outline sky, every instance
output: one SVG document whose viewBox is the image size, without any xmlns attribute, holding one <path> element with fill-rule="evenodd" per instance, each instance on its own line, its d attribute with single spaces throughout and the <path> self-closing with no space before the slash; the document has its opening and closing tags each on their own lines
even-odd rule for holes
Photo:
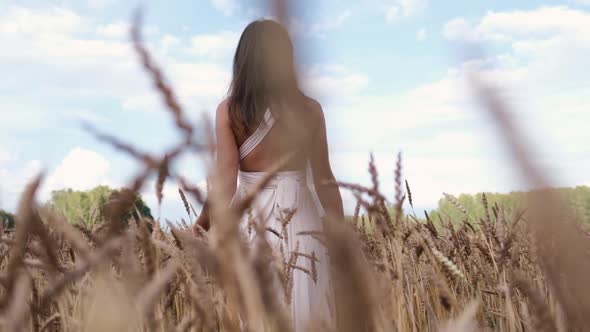
<svg viewBox="0 0 590 332">
<path fill-rule="evenodd" d="M 337 180 L 369 184 L 367 168 L 370 152 L 375 156 L 383 192 L 393 201 L 393 176 L 397 152 L 402 151 L 404 178 L 408 180 L 417 210 L 434 208 L 443 193 L 505 192 L 527 188 L 502 143 L 496 128 L 474 97 L 465 78 L 468 70 L 476 70 L 503 95 L 517 124 L 523 128 L 536 161 L 552 173 L 555 186 L 590 185 L 590 76 L 587 71 L 590 52 L 590 1 L 503 1 L 361 0 L 354 1 L 300 0 L 289 23 L 304 91 L 322 104 L 326 119 L 332 164 Z M 39 199 L 47 200 L 52 190 L 67 188 L 86 190 L 101 184 L 117 187 L 124 185 L 140 168 L 133 160 L 99 141 L 80 127 L 84 121 L 156 155 L 179 140 L 171 120 L 129 45 L 129 23 L 135 7 L 144 5 L 144 40 L 176 92 L 189 118 L 197 124 L 205 113 L 212 119 L 217 105 L 225 96 L 231 78 L 231 60 L 241 31 L 251 20 L 270 16 L 263 2 L 228 0 L 123 1 L 107 0 L 0 0 L 0 183 L 0 208 L 15 211 L 23 186 L 41 170 L 46 175 Z M 186 216 L 174 183 L 166 184 L 163 203 L 159 208 L 151 181 L 141 193 L 157 217 L 174 220 Z M 206 171 L 200 155 L 188 156 L 176 165 L 179 172 L 203 186 Z M 343 191 L 346 211 L 350 213 L 355 205 L 350 193 Z"/>
</svg>

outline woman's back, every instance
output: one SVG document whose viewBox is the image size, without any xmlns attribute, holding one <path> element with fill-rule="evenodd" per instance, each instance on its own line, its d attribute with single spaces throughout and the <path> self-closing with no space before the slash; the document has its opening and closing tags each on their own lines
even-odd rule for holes
<svg viewBox="0 0 590 332">
<path fill-rule="evenodd" d="M 273 110 L 268 109 L 273 122 L 270 126 L 264 118 L 256 129 L 243 132 L 232 130 L 237 144 L 240 150 L 240 170 L 246 172 L 259 172 L 267 170 L 272 167 L 285 156 L 290 156 L 281 167 L 281 171 L 301 170 L 306 167 L 313 151 L 313 146 L 318 130 L 318 120 L 322 117 L 320 104 L 307 96 L 302 108 L 297 110 L 297 119 L 290 122 L 288 117 L 277 118 Z"/>
</svg>

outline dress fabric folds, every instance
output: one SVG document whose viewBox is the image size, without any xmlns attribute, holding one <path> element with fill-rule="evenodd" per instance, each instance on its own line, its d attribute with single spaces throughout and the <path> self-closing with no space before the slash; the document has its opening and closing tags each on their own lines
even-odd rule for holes
<svg viewBox="0 0 590 332">
<path fill-rule="evenodd" d="M 265 231 L 264 235 L 270 244 L 275 257 L 288 260 L 295 252 L 297 257 L 292 274 L 292 287 L 290 291 L 290 299 L 287 304 L 290 310 L 294 331 L 306 331 L 309 322 L 313 320 L 321 320 L 330 326 L 333 320 L 330 314 L 333 298 L 329 280 L 329 263 L 326 249 L 319 240 L 307 234 L 301 234 L 301 232 L 321 232 L 323 211 L 318 199 L 310 184 L 310 168 L 308 163 L 307 170 L 278 172 L 259 192 L 249 210 L 243 217 L 241 224 L 241 231 L 251 242 L 256 235 L 249 223 L 254 222 L 261 223 Z M 266 136 L 274 124 L 274 119 L 267 109 L 264 119 L 257 129 L 242 145 L 239 150 L 241 160 L 247 156 Z M 255 187 L 265 176 L 265 172 L 246 172 L 240 171 L 238 177 L 238 187 L 233 200 L 241 199 Z M 284 299 L 284 292 L 276 295 Z"/>
</svg>

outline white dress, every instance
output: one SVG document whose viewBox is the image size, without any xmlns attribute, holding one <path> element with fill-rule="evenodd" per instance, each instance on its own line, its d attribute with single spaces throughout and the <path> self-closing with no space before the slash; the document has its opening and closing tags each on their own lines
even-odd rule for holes
<svg viewBox="0 0 590 332">
<path fill-rule="evenodd" d="M 333 320 L 330 311 L 332 300 L 329 278 L 329 263 L 325 247 L 316 239 L 309 235 L 301 235 L 300 232 L 315 231 L 322 231 L 321 217 L 324 212 L 315 193 L 310 188 L 311 172 L 309 164 L 307 170 L 278 172 L 260 192 L 252 204 L 251 213 L 245 215 L 242 221 L 242 231 L 246 233 L 249 239 L 253 239 L 254 231 L 248 225 L 250 220 L 262 222 L 267 229 L 265 235 L 276 255 L 282 255 L 287 261 L 294 251 L 303 255 L 298 255 L 295 264 L 298 268 L 293 269 L 293 279 L 289 307 L 295 332 L 305 331 L 310 320 L 319 319 L 330 325 Z M 263 121 L 254 133 L 240 147 L 240 160 L 246 157 L 266 136 L 274 124 L 274 120 L 269 110 L 267 110 Z M 234 200 L 241 197 L 255 186 L 264 176 L 265 172 L 245 172 L 239 171 L 238 186 Z M 290 213 L 292 215 L 287 225 L 283 227 L 283 221 L 287 219 Z M 317 260 L 312 263 L 313 256 Z"/>
</svg>

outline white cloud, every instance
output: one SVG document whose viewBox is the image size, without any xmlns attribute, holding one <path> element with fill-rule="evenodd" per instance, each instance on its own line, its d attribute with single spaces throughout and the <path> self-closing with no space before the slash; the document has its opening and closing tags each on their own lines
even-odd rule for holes
<svg viewBox="0 0 590 332">
<path fill-rule="evenodd" d="M 204 109 L 214 109 L 217 104 L 226 93 L 228 89 L 231 78 L 231 74 L 230 69 L 225 66 L 218 65 L 210 63 L 193 63 L 173 62 L 166 65 L 166 72 L 167 76 L 172 83 L 180 103 L 187 109 L 199 110 Z M 134 94 L 128 97 L 123 97 L 122 107 L 127 110 L 142 111 L 149 111 L 164 107 L 159 95 L 148 89 L 144 92 Z"/>
<path fill-rule="evenodd" d="M 178 190 L 180 186 L 176 181 L 169 179 L 166 181 L 163 189 L 163 197 L 161 205 L 161 209 L 159 209 L 155 190 L 155 176 L 152 176 L 146 183 L 141 192 L 143 198 L 146 203 L 151 209 L 153 214 L 156 218 L 160 215 L 163 222 L 165 218 L 174 221 L 178 221 L 182 218 L 187 219 L 187 214 L 179 194 Z M 182 175 L 188 182 L 200 189 L 206 195 L 205 166 L 201 157 L 192 153 L 191 155 L 185 155 L 175 161 L 172 172 L 173 173 Z M 198 213 L 201 208 L 195 200 L 186 192 L 189 201 Z"/>
<path fill-rule="evenodd" d="M 333 17 L 327 17 L 322 21 L 311 25 L 309 32 L 313 35 L 320 37 L 325 37 L 325 33 L 328 31 L 337 29 L 344 25 L 352 15 L 352 13 L 350 10 L 341 11 L 337 16 Z"/>
<path fill-rule="evenodd" d="M 33 77 L 21 77 L 18 83 L 22 85 L 29 80 L 31 91 L 60 98 L 83 97 L 113 98 L 120 101 L 124 109 L 151 109 L 161 106 L 153 92 L 151 83 L 139 64 L 132 47 L 126 37 L 128 24 L 123 22 L 115 22 L 104 25 L 96 25 L 91 18 L 81 16 L 73 12 L 55 7 L 36 8 L 9 7 L 5 14 L 0 13 L 0 44 L 11 45 L 10 52 L 0 52 L 0 58 L 6 63 L 13 61 L 30 63 L 44 68 L 60 78 L 59 83 L 40 81 Z M 156 28 L 147 26 L 144 30 L 148 47 L 156 61 L 164 71 L 169 81 L 175 87 L 182 102 L 189 109 L 198 109 L 205 106 L 210 107 L 214 100 L 220 99 L 226 91 L 230 76 L 228 66 L 219 63 L 216 57 L 229 52 L 232 41 L 216 42 L 214 37 L 209 39 L 209 49 L 203 55 L 213 59 L 187 59 L 182 57 L 190 53 L 186 40 L 172 35 L 160 35 Z M 3 83 L 10 87 L 16 82 L 7 79 Z"/>
<path fill-rule="evenodd" d="M 130 29 L 130 24 L 126 22 L 116 22 L 104 25 L 97 26 L 97 35 L 104 37 L 111 38 L 116 38 L 116 39 L 128 37 Z"/>
<path fill-rule="evenodd" d="M 392 21 L 402 17 L 408 18 L 419 14 L 425 10 L 428 6 L 428 0 L 397 0 L 394 4 L 390 5 L 386 10 L 385 14 L 387 21 Z"/>
<path fill-rule="evenodd" d="M 428 5 L 428 1 L 426 0 L 399 0 L 397 1 L 402 11 L 405 16 L 411 16 L 416 14 L 426 9 Z"/>
<path fill-rule="evenodd" d="M 90 8 L 97 9 L 101 9 L 106 7 L 114 3 L 116 1 L 114 0 L 88 0 L 88 4 Z"/>
<path fill-rule="evenodd" d="M 51 124 L 53 119 L 46 114 L 48 113 L 39 113 L 25 107 L 23 105 L 11 103 L 5 104 L 0 102 L 0 116 L 2 120 L 0 123 L 0 132 L 9 132 L 18 128 L 33 131 L 46 127 Z"/>
<path fill-rule="evenodd" d="M 447 22 L 444 26 L 442 33 L 444 37 L 450 40 L 455 40 L 472 41 L 477 40 L 477 34 L 473 30 L 472 26 L 466 19 L 462 18 L 457 18 Z"/>
<path fill-rule="evenodd" d="M 146 94 L 136 95 L 125 99 L 122 104 L 123 109 L 127 110 L 138 111 L 149 111 L 155 109 L 160 106 L 160 100 L 155 93 L 144 93 Z"/>
<path fill-rule="evenodd" d="M 470 23 L 463 19 L 458 19 L 448 22 L 443 30 L 443 34 L 451 40 L 493 42 L 501 46 L 509 46 L 509 51 L 496 57 L 496 65 L 503 69 L 521 73 L 518 77 L 519 87 L 546 97 L 548 92 L 554 93 L 566 91 L 571 93 L 576 90 L 581 94 L 588 83 L 587 77 L 578 69 L 584 67 L 590 55 L 590 37 L 587 33 L 590 29 L 590 12 L 559 6 L 557 7 L 541 7 L 537 9 L 526 11 L 493 12 L 489 13 L 476 22 Z"/>
<path fill-rule="evenodd" d="M 163 50 L 161 51 L 166 54 L 167 54 L 170 49 L 177 46 L 181 43 L 181 39 L 180 38 L 173 35 L 167 34 L 160 39 L 160 44 Z"/>
<path fill-rule="evenodd" d="M 57 7 L 50 7 L 44 10 L 33 10 L 23 7 L 13 6 L 8 8 L 7 12 L 3 16 L 3 20 L 0 21 L 0 36 L 12 35 L 29 36 L 33 36 L 38 34 L 51 33 L 70 33 L 82 29 L 84 25 L 83 18 L 76 13 L 68 10 Z"/>
<path fill-rule="evenodd" d="M 180 197 L 179 191 L 180 185 L 175 181 L 169 180 L 165 182 L 162 192 L 163 196 L 161 204 L 161 208 L 159 208 L 158 202 L 155 190 L 155 181 L 149 181 L 144 187 L 141 193 L 141 195 L 144 201 L 150 208 L 155 219 L 156 218 L 161 217 L 163 222 L 163 218 L 173 221 L 180 221 L 182 217 L 191 224 L 194 220 L 187 220 L 188 218 L 186 210 Z M 185 192 L 188 200 L 193 206 L 198 214 L 201 208 L 198 203 L 189 194 Z M 204 194 L 206 194 L 206 182 L 204 180 L 192 183 Z M 190 215 L 194 217 L 192 211 Z"/>
<path fill-rule="evenodd" d="M 416 33 L 416 39 L 419 41 L 424 41 L 427 37 L 427 32 L 425 28 L 420 28 Z"/>
<path fill-rule="evenodd" d="M 386 12 L 386 18 L 388 21 L 392 21 L 398 17 L 400 13 L 400 9 L 397 5 L 393 5 L 389 7 Z"/>
<path fill-rule="evenodd" d="M 197 35 L 191 38 L 191 53 L 200 56 L 207 56 L 215 58 L 231 57 L 231 56 L 237 45 L 240 35 L 237 33 L 229 31 L 222 31 L 217 33 Z"/>
<path fill-rule="evenodd" d="M 352 15 L 352 11 L 348 10 L 344 10 L 334 15 L 327 15 L 317 22 L 310 22 L 294 18 L 291 19 L 288 27 L 290 32 L 295 36 L 310 36 L 320 38 L 325 38 L 328 31 L 336 30 L 344 25 L 349 20 Z"/>
<path fill-rule="evenodd" d="M 369 82 L 369 78 L 364 74 L 354 71 L 347 67 L 336 65 L 326 65 L 322 66 L 311 67 L 303 73 L 301 80 L 303 90 L 308 94 L 312 96 L 323 100 L 330 99 L 332 103 L 338 100 L 343 101 L 349 96 L 357 95 L 361 91 L 366 88 Z"/>
<path fill-rule="evenodd" d="M 489 12 L 475 25 L 463 18 L 456 18 L 446 23 L 443 28 L 443 35 L 450 40 L 465 40 L 472 41 L 476 40 L 489 41 L 512 41 L 524 38 L 530 38 L 540 40 L 546 40 L 550 36 L 568 35 L 584 40 L 590 39 L 586 33 L 590 28 L 590 13 L 562 6 L 554 7 L 543 7 L 533 10 L 517 10 L 506 12 Z"/>
<path fill-rule="evenodd" d="M 385 104 L 395 105 L 395 113 L 403 118 L 407 115 L 407 119 L 404 119 L 404 123 L 410 126 L 428 122 L 433 123 L 452 118 L 464 116 L 467 111 L 464 106 L 468 98 L 468 93 L 464 90 L 465 86 L 462 80 L 462 76 L 455 72 L 450 72 L 448 75 L 436 81 L 422 84 L 407 90 L 400 91 L 394 94 L 375 97 L 363 97 L 358 100 L 359 104 L 358 107 L 363 107 L 362 104 L 371 109 L 380 110 L 386 114 L 392 112 L 390 105 L 388 108 L 379 107 Z"/>
<path fill-rule="evenodd" d="M 7 148 L 0 146 L 0 164 L 5 162 L 9 162 L 15 160 L 16 158 L 15 154 Z"/>
<path fill-rule="evenodd" d="M 74 12 L 56 7 L 51 7 L 47 9 L 31 9 L 19 7 L 9 7 L 8 11 L 0 17 L 0 43 L 12 46 L 9 52 L 0 52 L 0 58 L 24 60 L 30 60 L 55 66 L 75 66 L 101 63 L 106 62 L 118 63 L 124 55 L 131 53 L 126 43 L 114 41 L 79 37 L 86 34 L 95 32 L 96 28 L 92 24 L 90 19 L 86 19 Z"/>
<path fill-rule="evenodd" d="M 177 86 L 179 93 L 189 96 L 215 96 L 219 97 L 223 95 L 230 80 L 230 70 L 224 66 L 208 63 L 182 63 L 174 63 L 169 66 L 170 75 L 175 81 L 179 82 Z"/>
<path fill-rule="evenodd" d="M 228 16 L 232 15 L 234 11 L 238 9 L 239 7 L 238 1 L 234 0 L 211 0 L 211 4 L 212 4 L 214 8 L 221 12 L 226 16 Z"/>
<path fill-rule="evenodd" d="M 67 188 L 75 190 L 88 190 L 100 185 L 111 185 L 110 173 L 111 167 L 110 162 L 103 156 L 94 151 L 83 148 L 77 147 L 69 152 L 50 174 L 47 178 L 47 180 L 43 186 L 43 193 L 48 196 L 51 191 Z"/>
<path fill-rule="evenodd" d="M 15 167 L 0 166 L 0 208 L 15 212 L 17 207 L 18 201 L 22 191 L 30 180 L 35 176 L 38 175 L 41 170 L 41 163 L 37 160 L 33 160 Z"/>
<path fill-rule="evenodd" d="M 131 26 L 130 22 L 120 21 L 110 23 L 96 26 L 96 35 L 101 37 L 126 40 L 130 39 L 130 34 Z M 159 34 L 159 28 L 152 26 L 148 25 L 142 27 L 142 33 L 148 37 Z"/>
<path fill-rule="evenodd" d="M 162 211 L 165 211 L 165 215 L 160 216 L 171 220 L 178 221 L 183 217 L 186 221 L 187 215 L 178 192 L 179 185 L 177 183 L 170 181 L 166 181 L 162 191 L 163 197 L 161 205 L 161 209 L 160 210 L 155 189 L 155 181 L 153 180 L 145 184 L 141 193 L 142 198 L 146 204 L 150 207 L 153 216 L 157 219 L 160 215 Z"/>
<path fill-rule="evenodd" d="M 421 213 L 421 209 L 430 209 L 435 207 L 443 192 L 455 194 L 466 193 L 475 193 L 483 191 L 500 192 L 505 192 L 522 185 L 514 173 L 512 166 L 500 159 L 489 159 L 477 157 L 437 156 L 422 156 L 410 150 L 404 150 L 402 154 L 402 178 L 408 180 L 413 196 L 414 205 L 418 208 L 416 212 Z M 331 162 L 337 179 L 341 181 L 359 183 L 363 185 L 370 185 L 371 181 L 368 171 L 369 154 L 365 152 L 336 152 L 331 157 Z M 374 156 L 379 178 L 380 189 L 391 203 L 394 199 L 394 172 L 396 165 L 397 151 L 393 150 L 389 152 L 375 152 Z M 345 211 L 352 214 L 354 207 L 354 199 L 346 199 Z"/>
<path fill-rule="evenodd" d="M 486 37 L 493 37 L 498 34 L 508 34 L 507 38 L 531 35 L 541 37 L 546 34 L 561 34 L 566 33 L 580 35 L 586 35 L 586 31 L 590 28 L 590 13 L 584 11 L 572 9 L 562 6 L 555 7 L 543 7 L 529 11 L 517 10 L 509 12 L 493 12 L 489 13 L 481 19 L 477 29 Z"/>
</svg>

